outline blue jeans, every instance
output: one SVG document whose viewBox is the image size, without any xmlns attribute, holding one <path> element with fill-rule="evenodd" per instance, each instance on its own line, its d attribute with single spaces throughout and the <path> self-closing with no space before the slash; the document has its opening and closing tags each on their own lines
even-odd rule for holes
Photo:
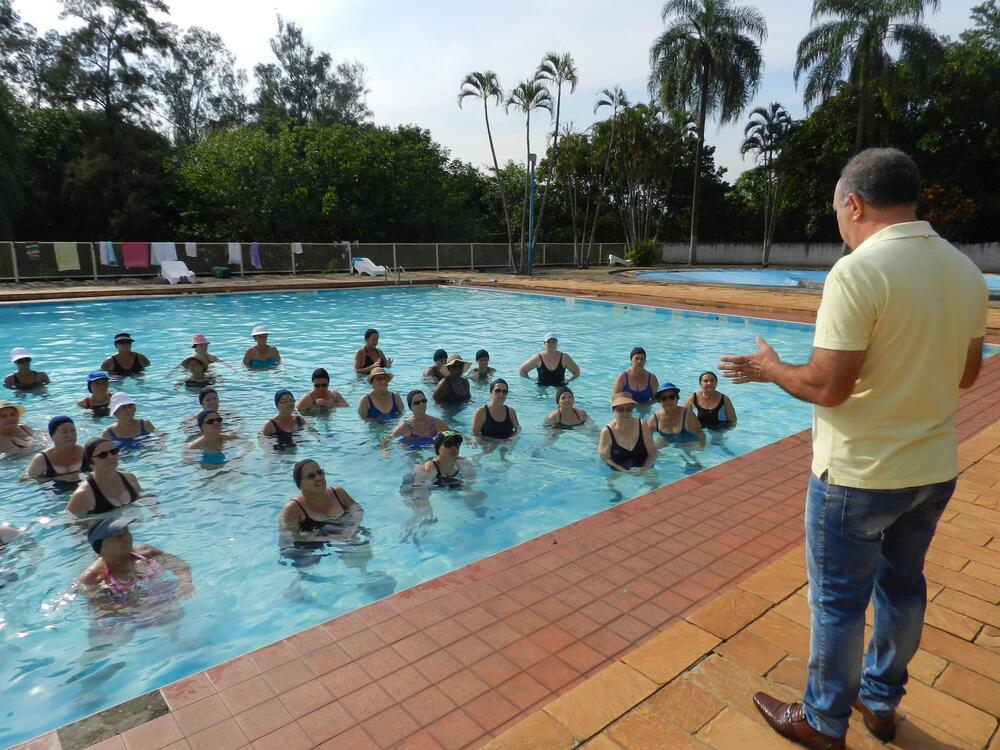
<svg viewBox="0 0 1000 750">
<path fill-rule="evenodd" d="M 807 685 L 803 700 L 805 717 L 814 729 L 837 738 L 846 734 L 852 705 L 859 693 L 864 705 L 878 715 L 893 712 L 904 693 L 908 665 L 919 644 L 926 604 L 926 584 L 923 573 L 925 555 L 938 521 L 955 489 L 955 481 L 896 490 L 865 490 L 829 484 L 824 478 L 810 477 L 805 516 L 807 560 L 811 617 L 811 640 Z M 874 631 L 863 658 L 864 615 L 870 598 L 874 604 Z"/>
</svg>

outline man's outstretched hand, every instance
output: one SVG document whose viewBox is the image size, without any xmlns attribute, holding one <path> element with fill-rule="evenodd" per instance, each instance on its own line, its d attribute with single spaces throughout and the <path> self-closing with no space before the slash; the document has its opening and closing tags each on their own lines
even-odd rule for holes
<svg viewBox="0 0 1000 750">
<path fill-rule="evenodd" d="M 720 358 L 719 368 L 724 376 L 736 384 L 755 382 L 771 382 L 770 373 L 775 365 L 780 364 L 780 359 L 772 347 L 762 338 L 758 336 L 755 341 L 760 351 L 745 355 L 725 356 Z"/>
</svg>

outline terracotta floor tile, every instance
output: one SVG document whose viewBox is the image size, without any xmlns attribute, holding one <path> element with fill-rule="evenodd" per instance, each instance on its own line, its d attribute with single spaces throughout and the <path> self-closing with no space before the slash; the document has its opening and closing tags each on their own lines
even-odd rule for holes
<svg viewBox="0 0 1000 750">
<path fill-rule="evenodd" d="M 559 652 L 558 657 L 581 674 L 585 673 L 606 660 L 605 656 L 581 641 L 577 641 Z"/>
<path fill-rule="evenodd" d="M 337 644 L 346 654 L 355 659 L 357 659 L 384 647 L 387 645 L 376 633 L 371 630 L 366 630 L 354 634 L 338 641 Z"/>
<path fill-rule="evenodd" d="M 435 684 L 458 671 L 463 667 L 462 663 L 444 651 L 437 651 L 416 662 L 414 666 L 431 684 Z"/>
<path fill-rule="evenodd" d="M 205 672 L 201 672 L 161 688 L 160 692 L 170 709 L 174 711 L 201 700 L 216 693 L 216 689 Z"/>
<path fill-rule="evenodd" d="M 423 632 L 435 642 L 439 647 L 443 648 L 465 637 L 470 634 L 468 630 L 452 619 L 447 619 L 426 628 Z"/>
<path fill-rule="evenodd" d="M 595 621 L 580 612 L 572 612 L 572 613 L 560 619 L 558 623 L 565 631 L 577 638 L 582 638 L 600 627 Z"/>
<path fill-rule="evenodd" d="M 599 599 L 580 608 L 579 611 L 586 616 L 602 626 L 622 615 L 621 611 Z"/>
<path fill-rule="evenodd" d="M 440 682 L 437 686 L 456 706 L 461 706 L 470 700 L 488 691 L 490 686 L 470 669 L 465 669 Z"/>
<path fill-rule="evenodd" d="M 443 750 L 441 745 L 427 730 L 420 730 L 405 738 L 399 745 L 399 750 Z"/>
<path fill-rule="evenodd" d="M 609 629 L 600 629 L 581 639 L 586 644 L 606 657 L 614 656 L 632 644 Z"/>
<path fill-rule="evenodd" d="M 279 695 L 279 699 L 293 718 L 298 719 L 333 701 L 334 697 L 319 680 L 313 680 L 290 690 Z"/>
<path fill-rule="evenodd" d="M 372 629 L 385 643 L 390 644 L 394 643 L 416 632 L 416 628 L 411 622 L 401 615 L 397 615 L 389 619 L 374 625 Z"/>
<path fill-rule="evenodd" d="M 503 648 L 500 652 L 522 670 L 526 669 L 547 657 L 551 653 L 541 645 L 529 638 L 523 638 Z"/>
<path fill-rule="evenodd" d="M 473 633 L 495 622 L 496 618 L 486 610 L 479 606 L 475 606 L 454 616 L 454 621 L 466 628 L 469 632 Z"/>
<path fill-rule="evenodd" d="M 373 680 L 377 680 L 406 666 L 406 661 L 394 650 L 388 646 L 355 661 Z"/>
<path fill-rule="evenodd" d="M 293 649 L 300 656 L 310 653 L 327 644 L 332 642 L 332 636 L 327 629 L 317 626 L 318 627 L 309 628 L 287 638 L 286 641 Z"/>
<path fill-rule="evenodd" d="M 221 692 L 260 673 L 258 667 L 247 657 L 240 657 L 207 670 L 206 674 L 211 681 L 216 691 Z"/>
<path fill-rule="evenodd" d="M 298 658 L 296 653 L 291 646 L 283 641 L 279 641 L 252 652 L 249 655 L 257 667 L 258 671 L 262 673 Z"/>
<path fill-rule="evenodd" d="M 650 602 L 645 602 L 628 613 L 632 616 L 652 628 L 658 628 L 675 616 L 666 610 Z"/>
<path fill-rule="evenodd" d="M 543 648 L 549 653 L 557 653 L 567 646 L 576 641 L 576 638 L 555 624 L 550 624 L 545 627 L 531 634 L 529 638 Z"/>
<path fill-rule="evenodd" d="M 314 675 L 307 665 L 308 661 L 297 658 L 289 662 L 266 672 L 261 675 L 267 684 L 278 694 L 290 690 L 314 679 Z"/>
<path fill-rule="evenodd" d="M 411 716 L 398 706 L 394 706 L 363 723 L 362 727 L 378 746 L 387 748 L 392 747 L 397 747 L 403 739 L 420 728 Z"/>
<path fill-rule="evenodd" d="M 320 625 L 326 629 L 336 642 L 366 629 L 368 625 L 355 611 L 341 616 Z"/>
<path fill-rule="evenodd" d="M 316 746 L 318 750 L 380 750 L 379 746 L 371 738 L 360 726 L 356 726 Z"/>
<path fill-rule="evenodd" d="M 172 715 L 168 714 L 147 722 L 134 728 L 122 733 L 122 740 L 128 750 L 159 750 L 164 747 L 183 738 L 181 731 Z"/>
<path fill-rule="evenodd" d="M 246 710 L 262 703 L 274 697 L 276 693 L 260 675 L 250 679 L 225 690 L 220 693 L 222 699 L 230 711 L 234 716 Z"/>
<path fill-rule="evenodd" d="M 519 709 L 497 690 L 491 690 L 466 704 L 463 709 L 483 730 L 488 732 L 519 713 Z"/>
<path fill-rule="evenodd" d="M 403 616 L 414 625 L 417 629 L 421 631 L 439 622 L 449 616 L 442 610 L 440 601 L 434 601 L 403 612 Z M 447 597 L 441 597 L 442 600 Z"/>
<path fill-rule="evenodd" d="M 472 666 L 471 669 L 478 677 L 491 686 L 499 685 L 520 671 L 519 667 L 501 653 L 493 653 Z"/>
<path fill-rule="evenodd" d="M 426 726 L 455 709 L 457 705 L 441 690 L 435 686 L 431 686 L 403 701 L 401 706 L 418 722 L 418 726 Z"/>
<path fill-rule="evenodd" d="M 379 624 L 393 618 L 399 614 L 399 612 L 393 603 L 391 598 L 375 602 L 358 610 L 358 613 L 366 623 L 372 626 Z"/>
<path fill-rule="evenodd" d="M 401 669 L 379 680 L 379 685 L 397 701 L 401 701 L 429 686 L 430 682 L 411 665 L 407 665 Z"/>
<path fill-rule="evenodd" d="M 255 740 L 277 730 L 285 725 L 294 722 L 292 717 L 278 698 L 273 698 L 236 715 L 236 719 L 247 736 L 251 740 Z"/>
<path fill-rule="evenodd" d="M 320 681 L 335 698 L 339 698 L 349 694 L 370 683 L 372 678 L 359 666 L 353 662 L 343 667 L 321 676 Z"/>
<path fill-rule="evenodd" d="M 360 723 L 374 715 L 381 712 L 396 702 L 383 688 L 376 683 L 372 683 L 340 699 L 338 703 L 346 709 L 356 722 Z"/>
<path fill-rule="evenodd" d="M 553 692 L 561 689 L 579 676 L 579 673 L 555 656 L 550 656 L 527 670 L 528 674 L 541 684 Z"/>
<path fill-rule="evenodd" d="M 518 708 L 519 711 L 523 711 L 550 694 L 550 690 L 525 672 L 522 672 L 498 687 L 497 691 Z"/>
<path fill-rule="evenodd" d="M 428 728 L 429 733 L 445 748 L 461 748 L 482 735 L 483 729 L 467 714 L 461 710 L 457 710 L 432 723 Z"/>
<path fill-rule="evenodd" d="M 254 750 L 309 750 L 313 747 L 313 743 L 298 724 L 293 723 L 285 726 L 257 740 L 253 744 Z"/>
<path fill-rule="evenodd" d="M 547 620 L 531 609 L 524 609 L 508 617 L 504 618 L 504 623 L 515 629 L 521 635 L 527 635 L 536 631 L 542 628 L 548 624 Z"/>
<path fill-rule="evenodd" d="M 197 702 L 171 712 L 183 736 L 189 736 L 231 717 L 230 711 L 219 695 L 213 693 L 207 697 Z"/>
<path fill-rule="evenodd" d="M 545 599 L 548 595 L 545 591 L 531 583 L 527 583 L 523 585 L 513 589 L 509 592 L 509 596 L 519 603 L 524 607 L 529 607 Z"/>
<path fill-rule="evenodd" d="M 449 646 L 446 651 L 465 666 L 469 666 L 494 652 L 491 647 L 475 635 L 470 635 Z"/>
<path fill-rule="evenodd" d="M 318 744 L 335 737 L 347 731 L 357 723 L 342 706 L 335 702 L 321 707 L 298 719 L 298 723 L 314 743 Z"/>
<path fill-rule="evenodd" d="M 628 614 L 625 614 L 607 624 L 606 628 L 616 634 L 630 643 L 636 643 L 650 633 L 651 627 L 643 622 Z"/>
<path fill-rule="evenodd" d="M 422 632 L 417 632 L 393 644 L 392 648 L 398 652 L 408 663 L 413 663 L 438 650 L 437 644 Z"/>
<path fill-rule="evenodd" d="M 250 741 L 241 728 L 235 718 L 222 722 L 186 738 L 192 750 L 236 750 L 247 745 Z"/>
<path fill-rule="evenodd" d="M 479 606 L 485 611 L 497 619 L 502 619 L 510 616 L 524 608 L 521 604 L 507 594 L 503 594 L 492 599 L 482 602 Z"/>
<path fill-rule="evenodd" d="M 494 649 L 498 650 L 520 639 L 520 634 L 504 622 L 501 621 L 487 627 L 477 633 L 482 640 Z"/>
</svg>

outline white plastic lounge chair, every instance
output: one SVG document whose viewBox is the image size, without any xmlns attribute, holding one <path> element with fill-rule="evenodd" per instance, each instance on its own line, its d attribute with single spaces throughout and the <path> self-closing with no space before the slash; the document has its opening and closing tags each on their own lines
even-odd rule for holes
<svg viewBox="0 0 1000 750">
<path fill-rule="evenodd" d="M 194 281 L 196 274 L 187 267 L 185 261 L 163 261 L 161 264 L 161 275 L 171 284 L 176 284 L 179 282 L 186 282 L 190 283 Z"/>
<path fill-rule="evenodd" d="M 632 266 L 633 262 L 631 260 L 627 260 L 612 254 L 608 254 L 608 264 L 612 266 Z"/>
<path fill-rule="evenodd" d="M 352 260 L 352 270 L 360 275 L 365 274 L 372 276 L 388 276 L 388 269 L 384 266 L 374 264 L 370 259 L 363 257 L 354 257 Z"/>
</svg>

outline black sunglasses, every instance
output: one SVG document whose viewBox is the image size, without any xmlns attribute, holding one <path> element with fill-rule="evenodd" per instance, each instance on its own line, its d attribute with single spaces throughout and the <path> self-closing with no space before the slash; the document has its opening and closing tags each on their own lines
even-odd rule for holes
<svg viewBox="0 0 1000 750">
<path fill-rule="evenodd" d="M 93 457 L 101 459 L 105 459 L 110 455 L 115 455 L 117 456 L 120 452 L 120 448 L 117 447 L 103 451 L 93 453 Z"/>
<path fill-rule="evenodd" d="M 414 399 L 411 403 L 412 406 L 426 404 L 428 403 L 427 399 Z"/>
<path fill-rule="evenodd" d="M 214 418 L 208 418 L 204 420 L 203 424 L 222 424 L 224 418 L 220 417 L 216 417 Z"/>
<path fill-rule="evenodd" d="M 308 480 L 312 480 L 320 476 L 324 476 L 326 471 L 321 468 L 317 468 L 316 470 L 306 475 L 305 478 Z"/>
<path fill-rule="evenodd" d="M 674 394 L 665 394 L 661 396 L 660 395 L 659 400 L 661 401 L 674 400 L 678 400 L 678 395 Z"/>
</svg>

